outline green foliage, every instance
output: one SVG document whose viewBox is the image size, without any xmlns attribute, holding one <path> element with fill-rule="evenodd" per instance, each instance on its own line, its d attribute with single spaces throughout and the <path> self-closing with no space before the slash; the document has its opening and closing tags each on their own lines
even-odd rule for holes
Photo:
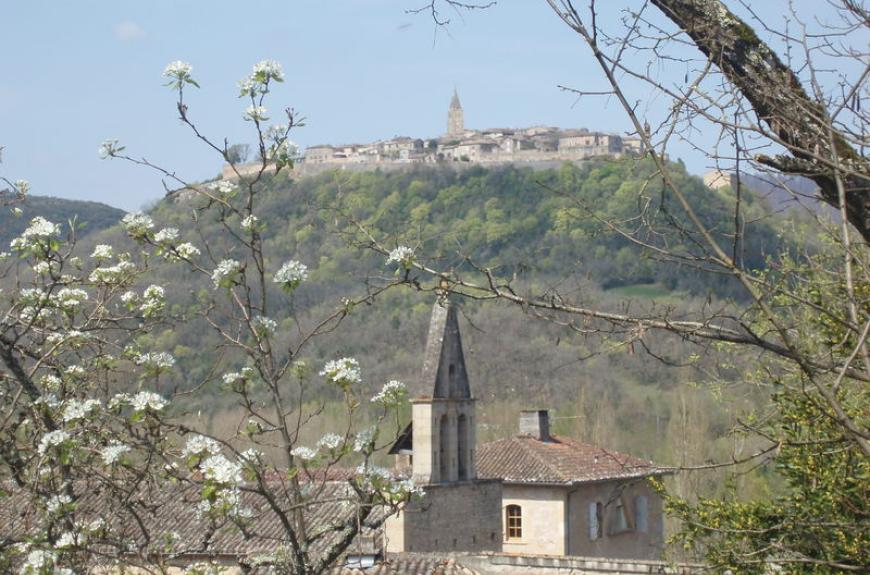
<svg viewBox="0 0 870 575">
<path fill-rule="evenodd" d="M 862 430 L 870 429 L 870 388 L 864 382 L 797 366 L 784 360 L 767 360 L 750 374 L 755 384 L 771 386 L 771 404 L 765 414 L 747 420 L 744 431 L 766 437 L 773 456 L 769 463 L 783 484 L 782 488 L 764 498 L 748 497 L 733 485 L 725 499 L 702 498 L 695 504 L 674 497 L 669 500 L 670 511 L 683 520 L 684 529 L 674 538 L 686 547 L 702 551 L 705 557 L 719 572 L 770 573 L 770 562 L 782 564 L 786 572 L 816 574 L 838 571 L 865 571 L 870 570 L 870 462 L 818 388 L 831 389 L 846 415 Z M 833 357 L 843 362 L 858 342 L 849 324 L 847 289 L 843 276 L 833 273 L 838 262 L 833 256 L 818 255 L 798 264 L 784 257 L 764 277 L 766 282 L 780 286 L 772 300 L 782 322 L 801 334 L 800 349 L 804 361 Z M 860 317 L 866 318 L 870 312 L 870 286 L 858 282 L 854 295 Z M 815 304 L 808 306 L 793 305 L 798 299 Z"/>
</svg>

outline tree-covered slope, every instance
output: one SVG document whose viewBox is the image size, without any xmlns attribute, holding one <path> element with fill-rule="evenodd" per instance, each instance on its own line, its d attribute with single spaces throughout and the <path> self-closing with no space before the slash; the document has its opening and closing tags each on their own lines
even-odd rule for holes
<svg viewBox="0 0 870 575">
<path fill-rule="evenodd" d="M 14 204 L 22 212 L 18 214 L 7 208 L 0 210 L 0 251 L 8 250 L 9 242 L 26 228 L 31 219 L 40 216 L 54 222 L 63 224 L 74 219 L 78 225 L 78 235 L 85 235 L 108 228 L 118 223 L 125 212 L 102 203 L 58 198 L 53 197 L 28 195 L 25 200 Z M 0 205 L 8 203 L 14 196 L 6 192 L 0 192 Z"/>
</svg>

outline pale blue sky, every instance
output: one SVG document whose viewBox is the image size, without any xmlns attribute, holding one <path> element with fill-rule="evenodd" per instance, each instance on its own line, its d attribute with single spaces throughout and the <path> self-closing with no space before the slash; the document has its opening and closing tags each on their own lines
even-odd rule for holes
<svg viewBox="0 0 870 575">
<path fill-rule="evenodd" d="M 559 84 L 605 89 L 588 51 L 540 0 L 503 0 L 488 12 L 453 14 L 449 31 L 437 31 L 429 19 L 403 12 L 418 3 L 413 0 L 311 0 L 250 2 L 90 1 L 8 1 L 3 9 L 4 30 L 0 42 L 4 63 L 0 84 L 0 144 L 6 147 L 0 175 L 30 180 L 35 194 L 102 201 L 130 211 L 164 195 L 160 179 L 147 171 L 118 161 L 101 161 L 96 152 L 104 138 L 118 138 L 132 154 L 160 163 L 193 180 L 211 177 L 220 170 L 220 159 L 195 140 L 177 120 L 172 93 L 162 85 L 161 71 L 171 59 L 190 61 L 202 90 L 190 90 L 190 114 L 209 136 L 232 141 L 252 141 L 240 116 L 246 104 L 236 98 L 236 83 L 261 58 L 281 61 L 288 80 L 272 96 L 271 109 L 294 106 L 309 122 L 292 137 L 303 146 L 319 143 L 362 142 L 399 135 L 430 137 L 444 132 L 447 106 L 454 86 L 459 89 L 468 127 L 521 126 L 541 124 L 621 132 L 629 126 L 617 104 L 601 98 L 580 101 L 556 88 Z M 683 157 L 693 172 L 702 173 L 708 166 L 702 155 L 678 146 L 672 154 Z M 772 18 L 780 16 L 784 2 L 770 1 L 753 3 Z M 607 2 L 612 6 L 637 6 L 638 1 Z"/>
</svg>

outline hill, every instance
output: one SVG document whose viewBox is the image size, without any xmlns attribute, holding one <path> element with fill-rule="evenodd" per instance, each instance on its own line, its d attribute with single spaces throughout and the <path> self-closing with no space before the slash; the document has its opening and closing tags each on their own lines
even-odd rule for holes
<svg viewBox="0 0 870 575">
<path fill-rule="evenodd" d="M 289 298 L 276 294 L 282 304 L 274 314 L 287 345 L 298 331 L 295 321 L 307 326 L 338 306 L 342 296 L 366 294 L 367 285 L 389 274 L 382 257 L 362 248 L 356 222 L 367 227 L 387 245 L 414 245 L 419 254 L 445 268 L 468 269 L 469 258 L 505 277 L 515 277 L 519 289 L 542 292 L 557 287 L 601 308 L 669 306 L 678 314 L 714 302 L 724 306 L 740 292 L 725 279 L 677 264 L 658 261 L 601 223 L 608 219 L 635 226 L 639 209 L 657 230 L 642 237 L 693 253 L 691 233 L 668 225 L 681 214 L 657 186 L 653 167 L 643 162 L 599 161 L 542 172 L 516 168 L 451 170 L 434 167 L 397 172 L 328 173 L 294 182 L 282 174 L 266 181 L 258 194 L 257 216 L 266 229 L 268 269 L 292 258 L 309 265 L 311 277 Z M 499 303 L 463 302 L 463 335 L 474 392 L 479 399 L 482 440 L 511 434 L 520 407 L 554 407 L 554 430 L 669 463 L 682 453 L 704 458 L 729 448 L 725 433 L 743 406 L 753 403 L 753 390 L 723 395 L 690 385 L 712 371 L 729 376 L 713 359 L 683 360 L 703 352 L 677 339 L 651 333 L 643 339 L 653 353 L 681 367 L 672 367 L 621 342 L 578 334 L 551 324 L 533 321 L 518 310 Z M 333 357 L 357 356 L 365 374 L 364 391 L 375 392 L 385 380 L 396 378 L 413 384 L 417 378 L 432 296 L 403 288 L 355 310 L 336 332 L 305 347 L 305 360 L 315 369 Z M 238 367 L 238 359 L 224 355 L 212 330 L 196 318 L 201 304 L 197 294 L 214 290 L 208 279 L 158 265 L 150 281 L 166 286 L 172 312 L 185 320 L 142 338 L 143 347 L 170 351 L 177 359 L 178 382 L 207 382 L 206 388 L 221 386 L 219 374 Z M 200 209 L 204 202 L 196 196 L 175 193 L 150 210 L 157 227 L 178 227 L 183 240 L 203 246 L 203 238 L 220 249 L 236 249 L 223 223 Z M 747 232 L 742 256 L 749 266 L 764 267 L 766 257 L 790 246 L 777 218 L 747 198 Z M 732 215 L 723 196 L 707 190 L 699 179 L 678 171 L 678 182 L 703 209 L 701 216 L 726 239 Z M 205 392 L 194 400 L 204 426 L 218 428 L 234 418 L 225 416 L 234 409 L 223 394 Z M 92 235 L 89 243 L 110 243 L 133 252 L 134 246 L 117 227 Z M 339 399 L 336 391 L 315 384 L 308 401 L 326 401 L 324 426 L 329 428 L 329 402 Z"/>
<path fill-rule="evenodd" d="M 118 223 L 125 213 L 125 211 L 97 202 L 64 199 L 54 197 L 29 195 L 24 202 L 14 204 L 21 209 L 21 215 L 14 215 L 8 208 L 0 210 L 0 251 L 7 249 L 10 241 L 24 231 L 31 219 L 40 216 L 57 223 L 65 223 L 74 219 L 81 225 L 77 233 L 82 236 L 106 229 Z M 0 205 L 4 205 L 15 196 L 7 192 L 0 192 Z"/>
</svg>

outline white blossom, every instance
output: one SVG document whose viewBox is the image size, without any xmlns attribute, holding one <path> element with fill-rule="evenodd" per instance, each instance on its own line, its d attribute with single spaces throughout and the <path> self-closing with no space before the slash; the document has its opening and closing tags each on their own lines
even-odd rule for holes
<svg viewBox="0 0 870 575">
<path fill-rule="evenodd" d="M 278 271 L 274 274 L 273 279 L 274 283 L 280 284 L 289 289 L 293 289 L 308 278 L 308 268 L 303 264 L 295 260 L 291 260 L 284 263 Z"/>
<path fill-rule="evenodd" d="M 211 278 L 214 284 L 215 288 L 231 286 L 234 282 L 237 275 L 241 270 L 241 265 L 238 261 L 230 259 L 225 259 L 220 262 L 213 272 Z"/>
<path fill-rule="evenodd" d="M 207 189 L 215 193 L 224 198 L 228 198 L 234 196 L 238 190 L 236 184 L 226 180 L 219 180 L 206 185 Z"/>
<path fill-rule="evenodd" d="M 130 447 L 122 443 L 116 441 L 115 440 L 101 450 L 101 456 L 105 465 L 110 466 L 117 462 L 123 455 L 131 451 Z"/>
<path fill-rule="evenodd" d="M 379 403 L 385 406 L 395 406 L 403 400 L 407 394 L 407 389 L 404 383 L 395 380 L 391 380 L 384 384 L 384 385 L 379 393 L 372 397 L 371 402 L 375 403 Z"/>
<path fill-rule="evenodd" d="M 149 216 L 140 212 L 125 214 L 121 221 L 127 232 L 132 238 L 141 238 L 146 236 L 154 226 L 153 219 Z"/>
<path fill-rule="evenodd" d="M 55 513 L 63 506 L 68 504 L 72 501 L 70 497 L 66 494 L 58 494 L 50 497 L 46 502 L 46 508 L 49 513 Z"/>
<path fill-rule="evenodd" d="M 10 209 L 10 213 L 15 217 L 19 217 L 23 214 L 23 210 L 17 206 Z"/>
<path fill-rule="evenodd" d="M 270 318 L 263 316 L 256 316 L 251 320 L 252 328 L 257 335 L 261 337 L 271 336 L 276 330 L 278 326 L 277 322 Z"/>
<path fill-rule="evenodd" d="M 168 369 L 174 366 L 175 362 L 175 358 L 170 354 L 166 352 L 148 352 L 137 355 L 133 362 L 150 370 L 157 371 Z"/>
<path fill-rule="evenodd" d="M 329 450 L 333 450 L 338 448 L 343 442 L 343 437 L 335 433 L 327 433 L 319 440 L 317 444 L 318 448 L 323 448 Z"/>
<path fill-rule="evenodd" d="M 260 122 L 268 120 L 267 111 L 266 107 L 262 106 L 250 105 L 245 111 L 243 118 L 248 121 L 258 121 Z"/>
<path fill-rule="evenodd" d="M 189 75 L 192 71 L 192 67 L 189 63 L 178 60 L 171 62 L 164 68 L 163 76 L 170 77 L 177 77 L 180 75 Z"/>
<path fill-rule="evenodd" d="M 53 568 L 56 556 L 53 552 L 46 550 L 31 550 L 28 554 L 26 559 L 22 565 L 19 574 L 22 575 L 44 575 L 48 570 Z"/>
<path fill-rule="evenodd" d="M 254 448 L 249 448 L 239 454 L 238 459 L 243 462 L 250 465 L 254 465 L 258 463 L 263 456 L 262 452 Z"/>
<path fill-rule="evenodd" d="M 96 399 L 88 399 L 83 401 L 72 399 L 66 403 L 62 417 L 64 422 L 69 422 L 86 417 L 93 411 L 97 409 L 102 405 L 100 401 Z"/>
<path fill-rule="evenodd" d="M 82 377 L 86 375 L 86 371 L 83 366 L 73 364 L 68 366 L 64 370 L 65 374 L 71 377 Z"/>
<path fill-rule="evenodd" d="M 248 232 L 252 232 L 256 230 L 258 225 L 258 218 L 253 215 L 249 215 L 240 221 L 240 225 L 241 229 Z"/>
<path fill-rule="evenodd" d="M 374 465 L 362 464 L 357 467 L 356 472 L 364 481 L 364 486 L 369 489 L 381 489 L 389 483 L 391 479 L 389 471 L 381 467 Z"/>
<path fill-rule="evenodd" d="M 130 403 L 134 410 L 138 412 L 148 409 L 156 411 L 160 411 L 167 405 L 167 401 L 160 395 L 154 392 L 142 391 L 130 398 Z"/>
<path fill-rule="evenodd" d="M 221 454 L 214 454 L 205 459 L 202 463 L 201 468 L 206 478 L 223 485 L 239 485 L 242 481 L 241 466 L 229 460 Z"/>
<path fill-rule="evenodd" d="M 255 76 L 265 76 L 273 80 L 280 82 L 284 80 L 283 71 L 280 63 L 274 60 L 264 60 L 257 63 L 253 66 L 253 72 Z"/>
<path fill-rule="evenodd" d="M 163 76 L 171 79 L 166 85 L 174 89 L 180 90 L 185 83 L 197 85 L 191 75 L 193 67 L 188 63 L 179 60 L 168 63 L 163 72 Z"/>
<path fill-rule="evenodd" d="M 154 236 L 154 241 L 157 243 L 174 243 L 179 237 L 179 230 L 176 228 L 169 227 L 159 230 Z"/>
<path fill-rule="evenodd" d="M 56 430 L 45 433 L 40 440 L 37 450 L 40 455 L 44 455 L 49 448 L 58 446 L 70 439 L 70 435 L 66 431 L 60 430 Z"/>
<path fill-rule="evenodd" d="M 414 261 L 415 255 L 414 250 L 407 246 L 401 245 L 390 251 L 386 263 L 388 265 L 395 263 L 405 268 L 410 268 Z"/>
<path fill-rule="evenodd" d="M 20 179 L 15 181 L 13 185 L 19 195 L 23 196 L 28 195 L 30 188 L 30 183 L 26 180 Z"/>
<path fill-rule="evenodd" d="M 60 226 L 49 221 L 42 217 L 38 216 L 31 220 L 30 224 L 20 236 L 12 240 L 10 244 L 11 249 L 15 251 L 23 251 L 43 244 L 51 238 L 60 234 Z"/>
<path fill-rule="evenodd" d="M 136 305 L 139 300 L 139 296 L 136 292 L 132 291 L 127 291 L 120 296 L 121 302 L 128 306 Z"/>
<path fill-rule="evenodd" d="M 355 435 L 353 449 L 355 452 L 364 453 L 369 450 L 374 440 L 374 428 L 369 428 L 359 432 Z"/>
<path fill-rule="evenodd" d="M 47 373 L 39 378 L 39 384 L 43 387 L 47 389 L 58 389 L 61 383 L 60 378 L 52 373 Z"/>
<path fill-rule="evenodd" d="M 103 159 L 114 156 L 124 150 L 125 148 L 119 144 L 118 139 L 107 139 L 103 141 L 98 150 L 98 156 Z"/>
<path fill-rule="evenodd" d="M 19 303 L 29 306 L 35 306 L 44 305 L 48 302 L 49 298 L 48 294 L 41 289 L 37 288 L 25 288 L 19 291 Z"/>
<path fill-rule="evenodd" d="M 60 308 L 66 310 L 74 309 L 80 306 L 83 302 L 88 300 L 88 293 L 82 289 L 65 287 L 60 289 L 55 296 L 54 299 L 55 304 Z"/>
<path fill-rule="evenodd" d="M 220 453 L 220 447 L 219 443 L 212 439 L 201 435 L 192 435 L 187 441 L 184 449 L 182 452 L 182 456 L 187 457 L 194 455 L 202 455 L 203 453 L 207 453 L 213 455 Z"/>
<path fill-rule="evenodd" d="M 254 65 L 252 74 L 244 78 L 237 83 L 240 89 L 240 97 L 249 97 L 253 98 L 259 94 L 265 94 L 268 90 L 268 84 L 270 81 L 283 82 L 284 78 L 283 71 L 280 64 L 273 60 L 264 60 Z"/>
<path fill-rule="evenodd" d="M 89 281 L 96 284 L 104 284 L 108 285 L 125 283 L 131 279 L 131 274 L 135 269 L 135 265 L 131 262 L 123 259 L 113 266 L 102 268 L 97 268 L 93 270 L 89 277 Z"/>
<path fill-rule="evenodd" d="M 355 358 L 341 358 L 341 359 L 329 361 L 320 373 L 320 375 L 325 377 L 331 382 L 343 387 L 347 387 L 361 382 L 361 374 L 358 362 Z"/>
<path fill-rule="evenodd" d="M 61 534 L 58 538 L 55 543 L 55 548 L 59 549 L 63 549 L 76 546 L 82 543 L 82 536 L 73 532 L 68 531 Z"/>
<path fill-rule="evenodd" d="M 113 250 L 112 246 L 104 244 L 99 244 L 95 246 L 95 247 L 90 257 L 96 259 L 100 260 L 105 259 L 109 259 L 113 257 Z"/>
<path fill-rule="evenodd" d="M 238 372 L 228 372 L 223 375 L 222 379 L 225 385 L 232 385 L 238 381 L 244 380 L 244 376 Z"/>
<path fill-rule="evenodd" d="M 317 449 L 313 449 L 305 446 L 298 446 L 291 450 L 291 455 L 301 460 L 306 461 L 311 461 L 317 457 L 318 453 Z"/>
<path fill-rule="evenodd" d="M 180 258 L 188 261 L 201 254 L 200 250 L 196 246 L 189 242 L 185 242 L 175 247 L 174 251 L 167 250 L 164 254 L 165 258 L 170 261 L 175 261 Z"/>
<path fill-rule="evenodd" d="M 162 312 L 165 306 L 165 290 L 160 286 L 152 284 L 143 291 L 142 302 L 140 309 L 146 318 L 154 316 Z"/>
</svg>

